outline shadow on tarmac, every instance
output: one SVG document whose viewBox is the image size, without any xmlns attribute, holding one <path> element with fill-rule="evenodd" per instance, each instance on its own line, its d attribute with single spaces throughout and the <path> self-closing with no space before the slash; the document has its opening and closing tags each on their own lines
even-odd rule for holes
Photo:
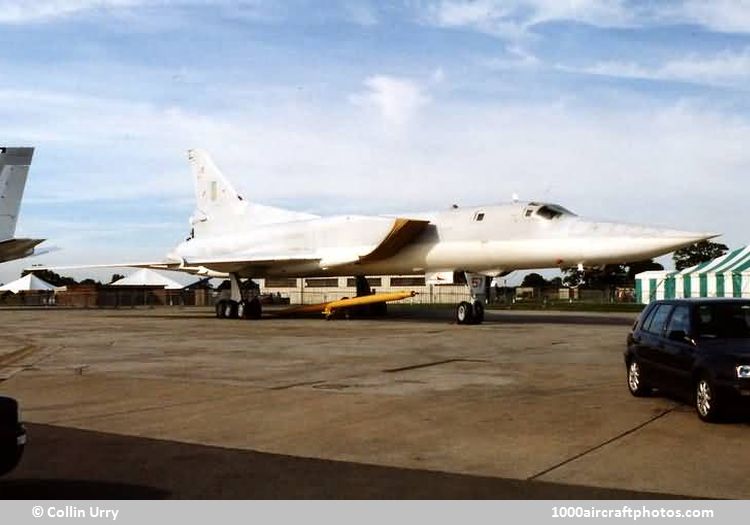
<svg viewBox="0 0 750 525">
<path fill-rule="evenodd" d="M 0 481 L 0 498 L 7 500 L 25 500 L 32 499 L 55 500 L 72 500 L 76 499 L 99 500 L 147 500 L 164 499 L 168 497 L 168 492 L 150 487 L 98 481 L 45 479 L 18 479 L 7 481 Z"/>
<path fill-rule="evenodd" d="M 557 313 L 550 311 L 539 313 L 532 311 L 512 312 L 514 311 L 487 309 L 484 324 L 496 325 L 501 324 L 533 325 L 540 324 L 631 326 L 638 315 L 615 315 L 579 313 Z M 389 306 L 388 314 L 384 317 L 355 317 L 348 319 L 342 316 L 329 322 L 337 323 L 350 321 L 413 322 L 431 323 L 447 325 L 455 324 L 454 308 L 431 308 L 399 307 Z M 127 315 L 128 317 L 150 319 L 168 319 L 176 321 L 193 320 L 205 320 L 214 318 L 213 312 L 208 310 L 201 314 L 183 311 L 167 314 L 152 310 L 141 313 Z M 275 316 L 273 309 L 267 309 L 261 322 L 269 320 L 292 320 L 309 319 L 325 322 L 321 314 L 298 314 L 286 316 Z M 246 321 L 237 320 L 229 322 L 259 322 L 255 320 Z"/>
<path fill-rule="evenodd" d="M 45 425 L 29 424 L 29 437 L 25 455 L 16 471 L 0 481 L 0 499 L 156 499 L 165 498 L 188 499 L 676 499 L 680 496 L 533 481 L 476 476 L 288 456 L 118 435 Z"/>
</svg>

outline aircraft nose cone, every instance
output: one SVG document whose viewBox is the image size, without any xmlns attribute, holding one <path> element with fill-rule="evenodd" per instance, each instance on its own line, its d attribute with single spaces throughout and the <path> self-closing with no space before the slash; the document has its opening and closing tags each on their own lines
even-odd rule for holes
<svg viewBox="0 0 750 525">
<path fill-rule="evenodd" d="M 628 233 L 635 237 L 643 237 L 657 239 L 670 244 L 674 244 L 678 243 L 684 246 L 717 237 L 721 234 L 706 232 L 696 232 L 668 229 L 664 229 L 648 227 L 639 227 L 630 227 L 631 229 Z"/>
<path fill-rule="evenodd" d="M 610 222 L 590 222 L 582 221 L 576 223 L 572 232 L 579 236 L 590 240 L 579 260 L 591 263 L 593 261 L 609 261 L 630 262 L 658 257 L 701 241 L 711 239 L 719 235 L 711 232 L 698 232 Z"/>
<path fill-rule="evenodd" d="M 650 257 L 654 257 L 669 253 L 701 241 L 708 240 L 719 236 L 719 234 L 708 232 L 697 232 L 668 229 L 664 229 L 642 226 L 626 226 L 621 230 L 621 234 L 624 239 L 627 239 L 639 248 L 643 255 Z"/>
</svg>

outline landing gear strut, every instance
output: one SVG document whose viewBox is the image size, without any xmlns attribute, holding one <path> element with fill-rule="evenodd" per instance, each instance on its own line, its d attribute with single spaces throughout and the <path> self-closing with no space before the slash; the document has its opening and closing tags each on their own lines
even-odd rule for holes
<svg viewBox="0 0 750 525">
<path fill-rule="evenodd" d="M 216 305 L 216 317 L 222 319 L 260 319 L 262 315 L 262 306 L 258 297 L 253 297 L 249 300 L 244 299 L 239 279 L 236 273 L 230 273 L 229 277 L 231 288 L 230 299 L 223 299 L 218 301 Z"/>
<path fill-rule="evenodd" d="M 456 320 L 458 324 L 481 324 L 484 320 L 484 304 L 486 296 L 486 278 L 482 275 L 465 272 L 466 281 L 469 288 L 472 302 L 463 301 L 459 303 L 456 309 Z"/>
</svg>

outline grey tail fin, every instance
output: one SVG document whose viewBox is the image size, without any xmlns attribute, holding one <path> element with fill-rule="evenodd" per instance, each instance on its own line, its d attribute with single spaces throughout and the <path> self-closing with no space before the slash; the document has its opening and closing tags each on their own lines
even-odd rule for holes
<svg viewBox="0 0 750 525">
<path fill-rule="evenodd" d="M 34 148 L 28 147 L 0 147 L 0 241 L 14 238 L 21 202 L 27 179 L 29 169 L 33 156 Z"/>
</svg>

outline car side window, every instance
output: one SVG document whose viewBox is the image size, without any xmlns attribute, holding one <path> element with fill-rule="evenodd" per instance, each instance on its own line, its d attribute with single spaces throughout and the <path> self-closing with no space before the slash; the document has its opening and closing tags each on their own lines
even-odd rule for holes
<svg viewBox="0 0 750 525">
<path fill-rule="evenodd" d="M 655 334 L 661 334 L 665 327 L 672 305 L 664 304 L 657 307 L 650 320 L 647 320 L 648 325 L 644 327 L 646 331 Z"/>
<path fill-rule="evenodd" d="M 670 319 L 667 331 L 669 333 L 676 331 L 680 331 L 686 334 L 690 334 L 690 310 L 688 306 L 676 306 Z"/>
<path fill-rule="evenodd" d="M 653 317 L 656 307 L 651 306 L 646 309 L 642 314 L 642 321 L 639 322 L 640 328 L 642 330 L 646 330 L 646 328 L 650 323 Z"/>
</svg>

